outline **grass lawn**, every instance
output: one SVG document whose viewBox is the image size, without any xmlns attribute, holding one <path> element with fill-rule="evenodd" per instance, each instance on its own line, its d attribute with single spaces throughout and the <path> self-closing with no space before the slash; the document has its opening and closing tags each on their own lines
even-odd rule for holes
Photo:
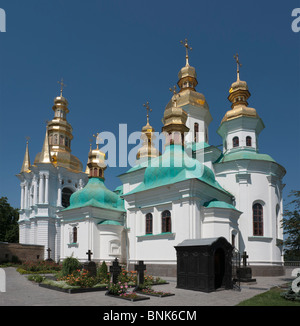
<svg viewBox="0 0 300 326">
<path fill-rule="evenodd" d="M 287 289 L 283 289 L 275 287 L 266 292 L 263 293 L 255 296 L 238 304 L 238 306 L 300 306 L 300 302 L 298 301 L 294 301 L 288 300 L 280 296 L 281 293 L 287 291 Z"/>
</svg>

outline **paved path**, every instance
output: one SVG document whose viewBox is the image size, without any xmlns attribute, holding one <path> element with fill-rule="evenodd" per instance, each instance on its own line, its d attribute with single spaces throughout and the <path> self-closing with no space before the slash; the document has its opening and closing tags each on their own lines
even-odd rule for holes
<svg viewBox="0 0 300 326">
<path fill-rule="evenodd" d="M 233 306 L 244 300 L 266 291 L 275 286 L 288 282 L 293 279 L 289 275 L 280 277 L 257 277 L 257 284 L 249 285 L 243 285 L 240 292 L 232 290 L 222 290 L 210 293 L 186 290 L 176 288 L 176 278 L 165 278 L 170 284 L 154 286 L 154 290 L 160 290 L 174 293 L 176 295 L 163 298 L 150 297 L 150 300 L 132 302 L 105 296 L 105 291 L 73 294 L 69 294 L 40 287 L 35 283 L 29 281 L 25 275 L 21 275 L 12 267 L 4 268 L 6 275 L 6 292 L 0 292 L 0 306 L 112 306 L 190 306 Z"/>
</svg>

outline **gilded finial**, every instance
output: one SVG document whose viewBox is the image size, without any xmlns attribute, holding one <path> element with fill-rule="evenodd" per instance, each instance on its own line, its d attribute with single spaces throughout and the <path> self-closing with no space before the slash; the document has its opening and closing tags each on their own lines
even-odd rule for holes
<svg viewBox="0 0 300 326">
<path fill-rule="evenodd" d="M 146 108 L 147 112 L 147 124 L 149 124 L 149 112 L 152 112 L 152 110 L 149 105 L 149 104 L 148 100 L 145 105 L 144 103 L 143 106 Z"/>
<path fill-rule="evenodd" d="M 186 66 L 189 66 L 189 61 L 188 50 L 192 50 L 192 47 L 189 46 L 188 41 L 186 38 L 185 41 L 182 41 L 181 39 L 180 43 L 186 48 Z"/>
<path fill-rule="evenodd" d="M 239 56 L 237 52 L 235 56 L 234 54 L 234 58 L 237 64 L 237 80 L 240 80 L 239 77 L 240 68 L 242 65 L 239 60 Z"/>
<path fill-rule="evenodd" d="M 57 83 L 60 84 L 60 95 L 62 98 L 62 95 L 63 89 L 68 85 L 64 84 L 63 79 L 62 77 L 60 82 L 59 80 Z"/>
<path fill-rule="evenodd" d="M 180 98 L 180 94 L 177 93 L 177 88 L 175 84 L 172 89 L 170 86 L 169 90 L 173 93 L 172 102 L 173 102 L 175 107 L 177 106 L 177 101 L 179 96 Z"/>
<path fill-rule="evenodd" d="M 99 143 L 97 142 L 98 140 L 99 133 L 96 133 L 96 136 L 94 133 L 93 136 L 96 140 L 97 148 L 98 151 L 99 149 Z"/>
<path fill-rule="evenodd" d="M 93 138 L 91 138 L 89 139 L 90 143 L 90 151 L 92 151 L 92 146 Z"/>
</svg>

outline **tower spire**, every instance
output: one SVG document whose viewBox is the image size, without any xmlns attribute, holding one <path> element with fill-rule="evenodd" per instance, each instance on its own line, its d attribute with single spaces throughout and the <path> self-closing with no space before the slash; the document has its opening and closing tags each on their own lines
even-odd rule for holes
<svg viewBox="0 0 300 326">
<path fill-rule="evenodd" d="M 46 132 L 43 146 L 42 151 L 40 154 L 39 163 L 51 163 L 51 157 L 49 145 L 48 130 L 48 125 L 46 128 Z"/>
<path fill-rule="evenodd" d="M 25 154 L 22 166 L 20 173 L 25 172 L 30 172 L 30 165 L 31 167 L 30 161 L 28 145 L 30 138 L 31 137 L 26 137 L 26 147 Z"/>
</svg>

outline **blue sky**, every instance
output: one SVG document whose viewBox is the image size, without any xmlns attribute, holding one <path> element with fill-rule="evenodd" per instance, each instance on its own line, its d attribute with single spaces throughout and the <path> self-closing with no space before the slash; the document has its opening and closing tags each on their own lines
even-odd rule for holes
<svg viewBox="0 0 300 326">
<path fill-rule="evenodd" d="M 89 149 L 89 140 L 92 134 L 101 131 L 109 131 L 118 135 L 119 123 L 128 123 L 128 133 L 139 131 L 146 121 L 143 103 L 149 101 L 152 108 L 150 122 L 157 131 L 161 131 L 164 108 L 172 96 L 168 88 L 176 84 L 178 72 L 185 63 L 185 50 L 178 42 L 187 37 L 193 49 L 190 55 L 190 64 L 196 68 L 198 79 L 197 91 L 205 95 L 213 118 L 209 131 L 210 144 L 217 145 L 223 143 L 216 131 L 225 113 L 231 107 L 227 97 L 230 86 L 236 79 L 236 66 L 232 56 L 237 52 L 243 65 L 241 69 L 241 79 L 247 81 L 252 96 L 249 100 L 249 106 L 256 108 L 266 127 L 259 136 L 260 152 L 269 154 L 286 169 L 284 196 L 292 189 L 299 189 L 300 65 L 299 55 L 300 45 L 300 33 L 294 33 L 291 28 L 292 20 L 291 13 L 294 8 L 300 7 L 299 1 L 209 1 L 192 0 L 178 1 L 113 0 L 109 1 L 95 0 L 84 1 L 74 0 L 3 0 L 0 5 L 6 12 L 6 33 L 0 33 L 0 154 L 0 196 L 7 196 L 13 207 L 19 207 L 20 189 L 19 182 L 15 175 L 20 172 L 25 150 L 26 136 L 30 137 L 30 155 L 32 164 L 36 154 L 41 150 L 45 132 L 45 121 L 53 118 L 53 98 L 59 94 L 58 80 L 62 77 L 67 85 L 63 95 L 69 100 L 68 120 L 73 127 L 72 153 L 78 157 L 85 166 Z M 121 183 L 118 177 L 127 168 L 107 168 L 105 174 L 107 187 L 113 189 Z"/>
</svg>

